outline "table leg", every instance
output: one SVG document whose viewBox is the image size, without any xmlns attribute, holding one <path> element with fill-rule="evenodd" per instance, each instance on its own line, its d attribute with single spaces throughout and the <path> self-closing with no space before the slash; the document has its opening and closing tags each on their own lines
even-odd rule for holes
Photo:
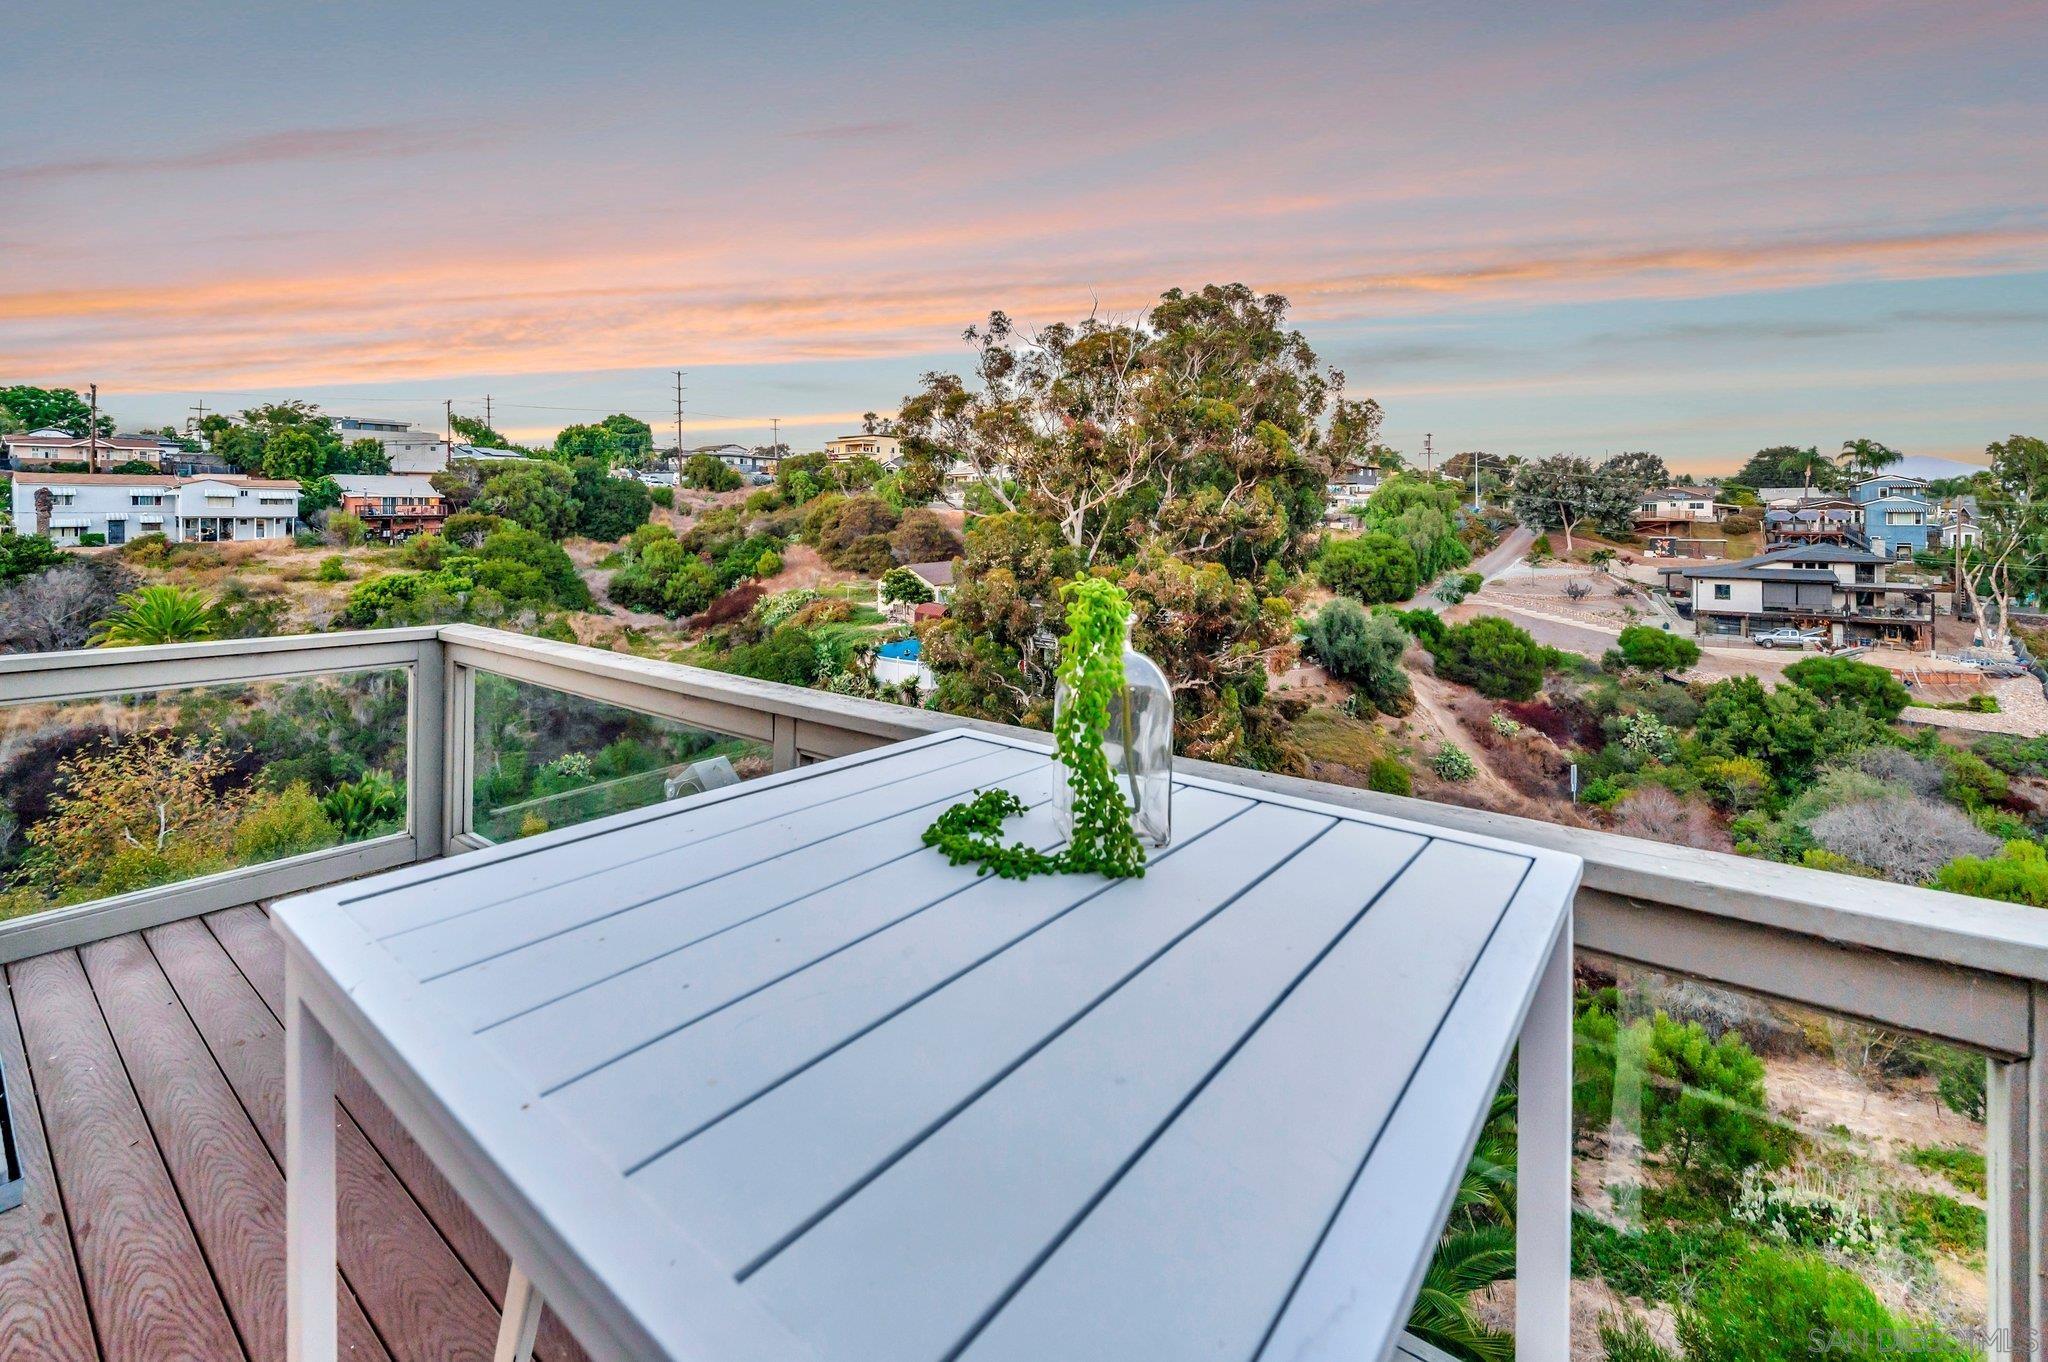
<svg viewBox="0 0 2048 1362">
<path fill-rule="evenodd" d="M 338 1351 L 337 1315 L 334 1051 L 332 1039 L 301 998 L 296 964 L 288 959 L 286 977 L 286 1052 L 287 1362 L 334 1362 Z"/>
<path fill-rule="evenodd" d="M 494 1353 L 494 1362 L 531 1362 L 535 1340 L 543 1306 L 543 1299 L 515 1262 L 511 1267 L 505 1292 L 501 1324 Z"/>
<path fill-rule="evenodd" d="M 1519 1050 L 1515 1329 L 1517 1362 L 1566 1362 L 1570 1355 L 1570 1233 L 1572 1126 L 1572 931 L 1568 918 L 1543 972 L 1522 1029 Z"/>
</svg>

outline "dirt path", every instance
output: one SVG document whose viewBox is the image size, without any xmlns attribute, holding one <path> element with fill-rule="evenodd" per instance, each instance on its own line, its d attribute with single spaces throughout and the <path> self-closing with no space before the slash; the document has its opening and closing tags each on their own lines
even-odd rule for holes
<svg viewBox="0 0 2048 1362">
<path fill-rule="evenodd" d="M 1461 572 L 1476 572 L 1490 582 L 1520 561 L 1536 535 L 1525 526 L 1516 525 L 1492 548 Z M 1423 585 L 1422 590 L 1398 607 L 1405 610 L 1424 609 L 1435 611 L 1442 607 L 1434 595 L 1435 581 Z"/>
</svg>

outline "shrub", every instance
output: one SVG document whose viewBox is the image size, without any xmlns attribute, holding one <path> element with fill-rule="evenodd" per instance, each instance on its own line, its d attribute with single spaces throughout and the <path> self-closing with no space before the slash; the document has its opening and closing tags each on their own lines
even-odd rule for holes
<svg viewBox="0 0 2048 1362">
<path fill-rule="evenodd" d="M 1421 609 L 1402 611 L 1380 606 L 1373 611 L 1374 615 L 1393 619 L 1408 633 L 1428 648 L 1434 648 L 1448 631 L 1449 627 L 1438 614 L 1431 610 Z"/>
<path fill-rule="evenodd" d="M 1987 1195 L 1988 1183 L 1987 1159 L 1982 1150 L 1959 1145 L 1951 1146 L 1923 1146 L 1915 1148 L 1904 1155 L 1904 1162 L 1923 1171 L 1937 1173 L 1962 1191 L 1980 1197 Z"/>
<path fill-rule="evenodd" d="M 1730 535 L 1743 535 L 1755 533 L 1760 527 L 1761 521 L 1755 516 L 1743 514 L 1732 514 L 1723 518 L 1720 524 L 1723 531 Z"/>
<path fill-rule="evenodd" d="M 1523 629 L 1500 617 L 1484 616 L 1447 629 L 1439 642 L 1432 647 L 1440 677 L 1474 687 L 1480 694 L 1497 699 L 1526 700 L 1534 696 L 1542 683 L 1548 652 Z"/>
<path fill-rule="evenodd" d="M 690 621 L 693 627 L 708 628 L 734 623 L 749 616 L 764 594 L 760 587 L 747 582 L 725 593 L 712 602 Z"/>
<path fill-rule="evenodd" d="M 1532 543 L 1529 552 L 1529 556 L 1532 561 L 1540 562 L 1554 556 L 1554 547 L 1547 533 L 1538 535 Z"/>
<path fill-rule="evenodd" d="M 1390 756 L 1380 756 L 1372 760 L 1367 771 L 1367 788 L 1374 791 L 1405 796 L 1412 794 L 1412 783 L 1408 770 L 1396 759 Z"/>
<path fill-rule="evenodd" d="M 1369 616 L 1354 602 L 1339 598 L 1312 618 L 1305 633 L 1308 651 L 1335 677 L 1355 684 L 1363 696 L 1384 713 L 1401 715 L 1413 707 L 1412 690 L 1401 660 L 1409 640 L 1398 624 L 1382 616 Z"/>
<path fill-rule="evenodd" d="M 1933 887 L 1955 893 L 2048 908 L 2048 853 L 2037 843 L 2021 840 L 2008 841 L 1995 856 L 1967 855 L 1943 865 L 1933 879 Z"/>
<path fill-rule="evenodd" d="M 1646 671 L 1684 671 L 1696 665 L 1701 655 L 1701 649 L 1694 641 L 1658 628 L 1646 626 L 1629 626 L 1620 632 L 1618 651 L 1628 668 Z"/>
<path fill-rule="evenodd" d="M 405 811 L 403 794 L 391 777 L 381 771 L 371 770 L 358 781 L 340 783 L 319 801 L 323 812 L 345 839 L 352 840 L 393 830 Z"/>
<path fill-rule="evenodd" d="M 655 486 L 648 489 L 649 499 L 653 505 L 666 509 L 672 509 L 675 501 L 674 489 L 666 486 Z"/>
<path fill-rule="evenodd" d="M 1675 1355 L 1658 1343 L 1641 1316 L 1631 1315 L 1603 1315 L 1598 1322 L 1598 1334 L 1606 1362 L 1679 1362 Z"/>
<path fill-rule="evenodd" d="M 1828 657 L 1811 657 L 1788 666 L 1783 673 L 1785 680 L 1806 690 L 1824 703 L 1854 706 L 1882 721 L 1894 720 L 1910 701 L 1909 693 L 1893 673 L 1884 668 L 1848 659 Z"/>
<path fill-rule="evenodd" d="M 1962 1362 L 1973 1354 L 1932 1327 L 1893 1315 L 1856 1275 L 1809 1252 L 1763 1247 L 1734 1257 L 1702 1282 L 1696 1298 L 1678 1312 L 1678 1334 L 1687 1362 L 1777 1362 L 1802 1353 L 1850 1362 L 1894 1362 L 1903 1357 L 1919 1362 Z"/>
<path fill-rule="evenodd" d="M 1619 741 L 1625 750 L 1640 759 L 1667 762 L 1675 757 L 1677 749 L 1677 737 L 1654 713 L 1638 712 L 1623 717 L 1619 722 Z"/>
<path fill-rule="evenodd" d="M 1477 766 L 1473 758 L 1461 748 L 1451 744 L 1444 744 L 1431 759 L 1431 768 L 1438 778 L 1450 782 L 1463 782 L 1477 775 Z"/>
<path fill-rule="evenodd" d="M 763 642 L 734 649 L 718 665 L 725 671 L 793 685 L 807 686 L 817 679 L 819 672 L 818 651 L 810 634 L 797 627 L 786 625 L 777 629 Z"/>
<path fill-rule="evenodd" d="M 219 637 L 222 621 L 218 604 L 198 591 L 171 585 L 152 585 L 139 588 L 120 597 L 117 609 L 92 627 L 92 642 L 98 647 L 122 647 L 202 641 Z"/>
<path fill-rule="evenodd" d="M 906 563 L 947 561 L 964 556 L 966 549 L 962 539 L 939 513 L 924 507 L 905 511 L 898 526 L 890 535 L 890 545 L 895 558 Z"/>
<path fill-rule="evenodd" d="M 367 528 L 364 521 L 353 513 L 337 511 L 328 515 L 325 524 L 325 532 L 329 542 L 343 546 L 359 546 L 366 540 Z"/>
<path fill-rule="evenodd" d="M 1885 1229 L 1865 1195 L 1820 1171 L 1781 1180 L 1772 1179 L 1759 1166 L 1745 1169 L 1732 1211 L 1733 1218 L 1764 1236 L 1786 1244 L 1867 1254 L 1880 1249 L 1886 1241 Z"/>
<path fill-rule="evenodd" d="M 1414 595 L 1420 583 L 1420 565 L 1412 546 L 1390 534 L 1370 533 L 1348 540 L 1333 540 L 1325 546 L 1318 565 L 1318 576 L 1331 589 L 1369 604 L 1402 601 Z"/>
<path fill-rule="evenodd" d="M 772 549 L 763 551 L 754 564 L 753 571 L 754 576 L 765 578 L 774 576 L 783 570 L 784 560 L 780 553 Z"/>
<path fill-rule="evenodd" d="M 1821 847 L 1876 870 L 1895 883 L 1925 884 L 1956 859 L 1988 856 L 1998 852 L 1998 842 L 1953 806 L 1914 796 L 1893 795 L 1831 808 L 1808 821 L 1808 830 Z"/>
<path fill-rule="evenodd" d="M 160 566 L 167 562 L 169 555 L 169 542 L 160 531 L 132 538 L 122 549 L 122 557 L 146 566 Z M 0 581 L 6 580 L 5 572 L 0 572 Z"/>
<path fill-rule="evenodd" d="M 294 781 L 281 791 L 259 793 L 252 797 L 233 835 L 233 847 L 237 860 L 245 864 L 256 864 L 333 846 L 339 839 L 339 832 L 305 782 Z"/>
<path fill-rule="evenodd" d="M 96 532 L 87 532 L 80 535 L 79 540 L 80 547 L 102 547 L 106 545 L 106 537 L 104 533 Z"/>
<path fill-rule="evenodd" d="M 1934 1250 L 1960 1258 L 1982 1252 L 1986 1244 L 1986 1214 L 1982 1209 L 1966 1205 L 1943 1193 L 1908 1190 L 1901 1193 L 1898 1208 L 1901 1241 L 1928 1250 Z"/>
<path fill-rule="evenodd" d="M 1884 733 L 1873 718 L 1854 705 L 1822 706 L 1812 693 L 1797 685 L 1782 685 L 1767 691 L 1756 677 L 1742 675 L 1709 685 L 1695 732 L 1707 754 L 1752 757 L 1769 768 L 1777 788 L 1788 794 L 1797 790 L 1823 761 L 1866 748 Z"/>
<path fill-rule="evenodd" d="M 1698 804 L 1681 798 L 1662 786 L 1646 784 L 1634 789 L 1619 806 L 1619 816 L 1615 825 L 1616 832 L 1665 844 L 1691 846 L 1706 849 L 1719 849 L 1727 845 L 1709 812 Z"/>
<path fill-rule="evenodd" d="M 1489 723 L 1496 733 L 1504 737 L 1514 737 L 1522 731 L 1521 723 L 1504 712 L 1496 711 L 1489 716 Z"/>
<path fill-rule="evenodd" d="M 690 487 L 715 492 L 724 492 L 738 489 L 745 481 L 740 473 L 709 453 L 697 453 L 686 461 L 680 479 Z"/>
<path fill-rule="evenodd" d="M 330 583 L 348 581 L 345 559 L 339 555 L 332 555 L 323 560 L 315 575 L 316 580 Z"/>
</svg>

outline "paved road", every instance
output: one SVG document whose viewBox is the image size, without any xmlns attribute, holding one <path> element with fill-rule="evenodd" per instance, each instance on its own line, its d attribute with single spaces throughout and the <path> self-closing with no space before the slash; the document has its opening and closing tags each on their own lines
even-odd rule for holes
<svg viewBox="0 0 2048 1362">
<path fill-rule="evenodd" d="M 1485 554 L 1460 572 L 1477 572 L 1490 581 L 1519 562 L 1535 539 L 1535 533 L 1524 526 L 1517 525 Z M 1399 607 L 1405 610 L 1421 609 L 1440 610 L 1441 602 L 1432 594 L 1436 582 L 1431 582 Z"/>
</svg>

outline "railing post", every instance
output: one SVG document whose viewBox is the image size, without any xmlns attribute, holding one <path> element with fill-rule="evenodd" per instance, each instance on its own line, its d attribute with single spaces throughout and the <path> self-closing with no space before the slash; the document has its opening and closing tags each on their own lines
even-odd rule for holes
<svg viewBox="0 0 2048 1362">
<path fill-rule="evenodd" d="M 2022 1355 L 2035 1316 L 2032 1283 L 2032 1228 L 2030 1140 L 2034 1124 L 2032 1060 L 2006 1061 L 1990 1060 L 1985 1109 L 1988 1171 L 1986 1272 L 1989 1301 L 1988 1322 L 1993 1356 Z"/>
<path fill-rule="evenodd" d="M 430 860 L 443 855 L 446 845 L 447 710 L 444 650 L 438 637 L 421 640 L 413 669 L 408 740 L 408 816 L 413 832 L 418 860 Z"/>
<path fill-rule="evenodd" d="M 772 767 L 778 772 L 794 769 L 799 763 L 797 744 L 797 720 L 792 716 L 777 714 L 772 716 L 771 739 Z"/>
</svg>

